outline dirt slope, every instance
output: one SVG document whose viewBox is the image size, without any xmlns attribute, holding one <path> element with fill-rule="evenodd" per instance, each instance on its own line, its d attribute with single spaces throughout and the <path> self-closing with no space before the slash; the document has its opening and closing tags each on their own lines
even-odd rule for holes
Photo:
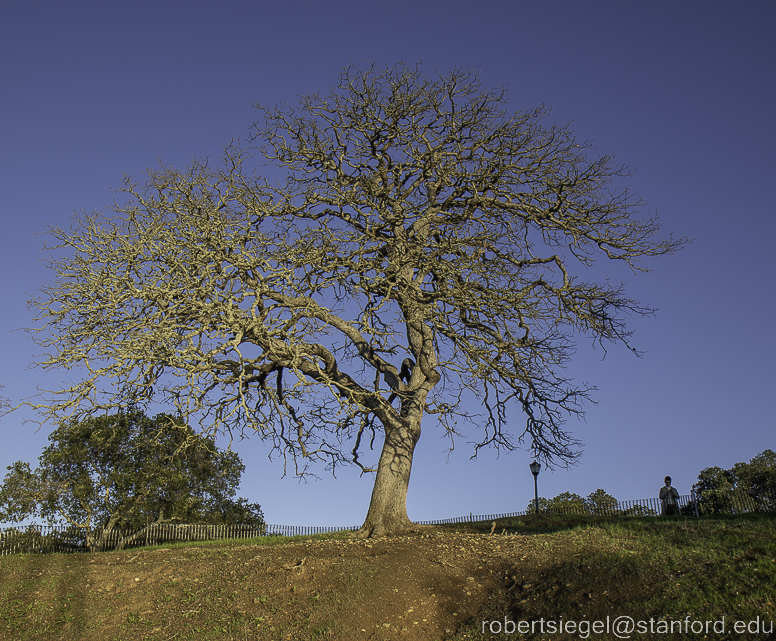
<svg viewBox="0 0 776 641">
<path fill-rule="evenodd" d="M 429 533 L 372 540 L 311 541 L 275 546 L 195 547 L 87 555 L 57 555 L 59 565 L 46 564 L 44 557 L 29 555 L 20 560 L 15 571 L 27 573 L 32 594 L 19 596 L 20 603 L 33 598 L 39 606 L 39 617 L 56 623 L 47 628 L 47 638 L 103 640 L 108 639 L 169 639 L 178 638 L 291 639 L 428 640 L 443 639 L 480 611 L 490 589 L 506 584 L 503 569 L 532 554 L 534 536 Z M 66 621 L 56 620 L 56 612 L 67 610 Z"/>
<path fill-rule="evenodd" d="M 713 637 L 726 640 L 741 639 L 733 624 L 747 623 L 747 639 L 772 639 L 776 588 L 776 541 L 772 516 L 752 515 L 743 517 L 615 519 L 581 527 L 577 518 L 514 524 L 498 523 L 502 533 L 490 534 L 490 524 L 430 528 L 419 534 L 366 540 L 338 537 L 255 544 L 234 542 L 94 554 L 17 555 L 0 557 L 0 641 L 132 641 L 311 641 L 328 639 L 370 641 L 476 641 L 511 638 L 501 620 L 541 623 L 544 619 L 580 623 L 627 619 L 672 626 L 677 622 L 728 622 L 728 628 Z M 558 641 L 582 639 L 577 628 L 548 636 L 540 629 L 524 638 Z M 683 636 L 659 634 L 660 638 L 701 638 L 694 632 Z M 752 633 L 751 623 L 764 623 L 763 629 Z M 483 617 L 492 625 L 481 635 Z M 596 639 L 616 638 L 607 632 Z"/>
</svg>

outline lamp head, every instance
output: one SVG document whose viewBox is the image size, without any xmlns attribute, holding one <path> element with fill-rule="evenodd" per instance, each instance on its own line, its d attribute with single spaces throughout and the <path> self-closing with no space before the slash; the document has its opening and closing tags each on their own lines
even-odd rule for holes
<svg viewBox="0 0 776 641">
<path fill-rule="evenodd" d="M 529 465 L 531 472 L 534 476 L 536 476 L 540 473 L 541 466 L 538 462 L 534 461 Z"/>
</svg>

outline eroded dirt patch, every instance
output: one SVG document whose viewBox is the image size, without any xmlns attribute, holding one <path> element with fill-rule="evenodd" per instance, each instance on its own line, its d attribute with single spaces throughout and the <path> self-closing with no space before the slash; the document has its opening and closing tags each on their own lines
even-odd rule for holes
<svg viewBox="0 0 776 641">
<path fill-rule="evenodd" d="M 181 638 L 288 639 L 431 640 L 444 638 L 480 611 L 489 591 L 505 584 L 504 569 L 533 554 L 533 536 L 432 533 L 367 540 L 351 539 L 303 542 L 274 546 L 193 547 L 92 555 L 58 555 L 59 564 L 46 563 L 47 576 L 41 575 L 42 557 L 26 556 L 17 561 L 15 571 L 26 573 L 32 594 L 16 594 L 20 604 L 33 597 L 38 606 L 30 609 L 30 616 L 60 639 L 168 639 Z"/>
</svg>

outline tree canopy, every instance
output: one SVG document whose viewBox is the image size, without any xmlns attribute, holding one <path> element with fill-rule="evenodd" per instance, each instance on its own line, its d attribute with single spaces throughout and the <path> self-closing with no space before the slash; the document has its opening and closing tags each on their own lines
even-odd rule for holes
<svg viewBox="0 0 776 641">
<path fill-rule="evenodd" d="M 34 471 L 27 462 L 18 461 L 9 467 L 0 492 L 0 520 L 17 522 L 37 514 L 53 523 L 65 523 L 85 529 L 90 548 L 99 548 L 101 538 L 117 528 L 129 533 L 126 540 L 141 535 L 146 526 L 170 521 L 263 525 L 263 518 L 259 504 L 248 504 L 245 499 L 233 500 L 244 466 L 235 452 L 218 450 L 212 440 L 198 434 L 179 419 L 161 413 L 151 420 L 137 410 L 61 425 L 49 435 L 50 444 L 42 453 Z"/>
<path fill-rule="evenodd" d="M 737 487 L 743 489 L 753 496 L 768 495 L 776 500 L 776 454 L 773 450 L 767 449 L 754 457 L 747 463 L 741 462 L 734 465 L 731 471 Z"/>
<path fill-rule="evenodd" d="M 769 449 L 757 455 L 748 462 L 737 462 L 729 471 L 716 466 L 706 468 L 699 473 L 697 482 L 693 485 L 700 508 L 704 512 L 728 512 L 732 510 L 748 510 L 754 507 L 772 510 L 776 505 L 776 453 Z"/>
<path fill-rule="evenodd" d="M 538 497 L 538 507 L 540 512 L 552 514 L 597 514 L 604 515 L 621 514 L 622 512 L 619 508 L 619 503 L 616 498 L 601 489 L 598 489 L 584 498 L 576 493 L 564 492 L 550 499 L 543 497 Z M 526 508 L 526 512 L 531 513 L 535 510 L 535 503 L 533 499 Z"/>
<path fill-rule="evenodd" d="M 484 89 L 474 74 L 459 70 L 430 79 L 420 67 L 401 66 L 346 70 L 329 95 L 302 95 L 297 106 L 261 107 L 248 144 L 229 144 L 219 167 L 198 159 L 185 171 L 163 166 L 141 183 L 128 178 L 111 214 L 87 213 L 75 218 L 72 230 L 50 229 L 64 255 L 50 261 L 57 279 L 33 302 L 43 324 L 34 330 L 46 353 L 40 364 L 47 368 L 87 368 L 86 378 L 34 405 L 52 416 L 78 416 L 162 397 L 184 417 L 196 415 L 213 428 L 256 434 L 304 475 L 309 463 L 354 464 L 377 475 L 362 536 L 410 529 L 405 503 L 413 453 L 425 416 L 453 440 L 467 421 L 479 430 L 475 447 L 526 448 L 547 465 L 573 463 L 580 445 L 564 427 L 567 417 L 580 415 L 592 389 L 563 377 L 578 334 L 600 342 L 630 344 L 625 315 L 653 312 L 625 296 L 623 285 L 585 279 L 585 272 L 600 256 L 643 272 L 645 259 L 675 252 L 685 241 L 658 237 L 658 221 L 619 182 L 628 172 L 609 155 L 598 155 L 567 126 L 546 125 L 544 108 L 508 113 L 505 90 Z M 258 174 L 264 163 L 285 173 L 277 184 Z M 366 449 L 382 441 L 378 463 L 365 459 Z"/>
</svg>

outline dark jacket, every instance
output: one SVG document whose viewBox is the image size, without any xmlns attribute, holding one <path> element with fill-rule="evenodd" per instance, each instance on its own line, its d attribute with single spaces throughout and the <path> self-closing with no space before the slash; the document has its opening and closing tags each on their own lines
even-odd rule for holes
<svg viewBox="0 0 776 641">
<path fill-rule="evenodd" d="M 658 495 L 662 505 L 662 515 L 680 514 L 678 504 L 679 494 L 677 490 L 670 486 L 662 486 Z"/>
</svg>

